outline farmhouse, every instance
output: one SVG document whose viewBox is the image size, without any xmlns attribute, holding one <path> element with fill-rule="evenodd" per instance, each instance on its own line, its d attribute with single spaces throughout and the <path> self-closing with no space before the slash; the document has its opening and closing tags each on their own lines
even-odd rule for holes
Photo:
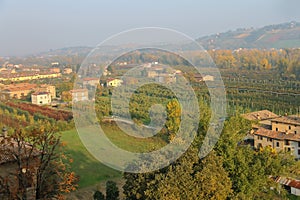
<svg viewBox="0 0 300 200">
<path fill-rule="evenodd" d="M 36 92 L 31 94 L 31 98 L 32 104 L 41 105 L 47 105 L 51 103 L 51 94 L 48 92 Z"/>
<path fill-rule="evenodd" d="M 260 127 L 253 133 L 254 137 L 254 148 L 268 147 L 267 146 L 271 147 L 277 151 L 282 151 L 291 152 L 291 154 L 295 156 L 296 159 L 300 159 L 300 118 L 293 116 L 282 116 L 277 118 L 271 119 L 271 127 L 269 128 L 264 127 Z"/>
</svg>

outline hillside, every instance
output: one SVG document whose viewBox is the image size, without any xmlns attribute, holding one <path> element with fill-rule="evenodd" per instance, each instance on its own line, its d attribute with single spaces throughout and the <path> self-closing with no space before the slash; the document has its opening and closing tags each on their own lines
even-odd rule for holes
<svg viewBox="0 0 300 200">
<path fill-rule="evenodd" d="M 271 25 L 256 29 L 252 28 L 238 29 L 234 31 L 229 31 L 224 33 L 220 33 L 208 36 L 202 37 L 196 40 L 206 49 L 226 49 L 249 48 L 267 48 L 265 49 L 274 48 L 296 48 L 300 47 L 300 23 L 296 22 L 290 22 L 288 23 L 279 24 L 275 25 Z"/>
</svg>

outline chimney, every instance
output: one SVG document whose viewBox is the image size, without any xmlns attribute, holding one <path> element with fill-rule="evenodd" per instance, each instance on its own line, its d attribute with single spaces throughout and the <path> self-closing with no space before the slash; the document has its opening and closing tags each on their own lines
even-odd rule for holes
<svg viewBox="0 0 300 200">
<path fill-rule="evenodd" d="M 7 137 L 7 129 L 8 128 L 4 127 L 2 129 L 2 137 L 5 138 Z"/>
</svg>

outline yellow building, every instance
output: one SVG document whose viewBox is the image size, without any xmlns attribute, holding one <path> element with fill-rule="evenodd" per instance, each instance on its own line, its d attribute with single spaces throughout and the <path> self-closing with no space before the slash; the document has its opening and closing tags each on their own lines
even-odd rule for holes
<svg viewBox="0 0 300 200">
<path fill-rule="evenodd" d="M 0 100 L 17 99 L 21 99 L 26 98 L 26 96 L 37 88 L 37 86 L 36 84 L 22 83 L 21 84 L 17 84 L 7 85 L 3 86 L 1 90 L 0 91 Z"/>
<path fill-rule="evenodd" d="M 121 86 L 123 82 L 123 80 L 114 78 L 108 78 L 106 83 L 108 84 L 106 84 L 107 86 L 116 87 Z"/>
</svg>

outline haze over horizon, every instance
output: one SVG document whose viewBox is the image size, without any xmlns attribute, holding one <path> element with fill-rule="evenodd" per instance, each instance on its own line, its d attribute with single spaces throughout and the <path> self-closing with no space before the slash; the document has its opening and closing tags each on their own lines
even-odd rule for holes
<svg viewBox="0 0 300 200">
<path fill-rule="evenodd" d="M 105 1 L 101 1 L 91 0 L 74 2 L 70 0 L 39 1 L 35 0 L 22 1 L 18 0 L 0 0 L 0 22 L 1 28 L 0 47 L 0 56 L 22 56 L 60 48 L 76 46 L 95 46 L 99 43 L 112 35 L 128 29 L 153 26 L 173 29 L 184 33 L 196 39 L 203 36 L 235 29 L 239 28 L 262 27 L 266 25 L 276 24 L 293 21 L 300 21 L 300 12 L 296 11 L 300 6 L 300 2 L 296 0 L 267 0 L 263 1 L 255 0 L 247 0 L 243 1 L 233 0 L 224 1 L 212 0 L 195 1 L 191 0 L 183 1 L 178 0 L 154 1 L 145 1 L 131 0 L 130 2 L 121 0 Z"/>
</svg>

